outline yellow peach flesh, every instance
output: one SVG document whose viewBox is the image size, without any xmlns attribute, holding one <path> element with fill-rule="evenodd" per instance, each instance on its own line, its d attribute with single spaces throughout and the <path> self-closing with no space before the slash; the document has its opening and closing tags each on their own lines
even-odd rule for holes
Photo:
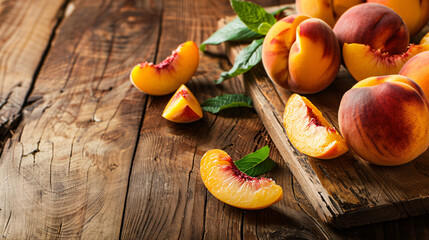
<svg viewBox="0 0 429 240">
<path fill-rule="evenodd" d="M 421 52 L 429 50 L 429 45 L 426 44 L 422 45 L 411 45 L 408 50 L 404 54 L 391 55 L 388 53 L 383 53 L 379 50 L 375 50 L 367 45 L 354 43 L 350 44 L 345 43 L 343 47 L 343 56 L 344 62 L 351 75 L 358 81 L 373 76 L 377 76 L 393 74 L 398 74 L 404 64 L 415 55 Z"/>
<path fill-rule="evenodd" d="M 150 95 L 165 95 L 176 91 L 179 86 L 188 82 L 197 69 L 199 60 L 199 51 L 197 45 L 191 40 L 180 45 L 172 54 L 172 55 L 159 64 L 155 65 L 151 63 L 144 62 L 137 65 L 133 68 L 130 75 L 130 79 L 134 86 L 141 91 Z"/>
<path fill-rule="evenodd" d="M 183 84 L 176 92 L 167 104 L 164 110 L 162 115 L 164 118 L 173 122 L 182 123 L 187 123 L 195 121 L 201 119 L 203 115 L 201 107 L 199 103 L 195 97 L 189 89 Z"/>
<path fill-rule="evenodd" d="M 348 148 L 344 140 L 338 132 L 323 118 L 322 114 L 307 98 L 299 96 L 298 94 L 293 94 L 289 99 L 286 105 L 283 120 L 283 124 L 286 130 L 287 135 L 292 144 L 301 152 L 312 157 L 323 159 L 329 159 L 337 157 L 348 151 Z"/>
<path fill-rule="evenodd" d="M 221 201 L 232 206 L 244 209 L 248 209 L 252 210 L 266 208 L 277 202 L 283 197 L 283 189 L 271 179 L 265 178 L 258 178 L 250 177 L 241 172 L 237 169 L 230 156 L 224 151 L 218 149 L 214 149 L 206 152 L 201 160 L 200 174 L 204 184 L 211 194 Z"/>
</svg>

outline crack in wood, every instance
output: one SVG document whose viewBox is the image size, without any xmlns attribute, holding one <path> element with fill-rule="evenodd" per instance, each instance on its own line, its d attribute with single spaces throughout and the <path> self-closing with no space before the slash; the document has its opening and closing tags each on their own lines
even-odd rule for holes
<svg viewBox="0 0 429 240">
<path fill-rule="evenodd" d="M 2 233 L 2 238 L 6 239 L 8 234 L 8 229 L 10 222 L 12 214 L 12 210 L 9 215 L 8 219 L 4 227 L 3 234 Z"/>
</svg>

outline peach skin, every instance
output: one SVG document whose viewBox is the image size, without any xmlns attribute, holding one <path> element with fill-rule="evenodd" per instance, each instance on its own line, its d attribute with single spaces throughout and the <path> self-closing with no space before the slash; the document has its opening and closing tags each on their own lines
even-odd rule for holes
<svg viewBox="0 0 429 240">
<path fill-rule="evenodd" d="M 162 116 L 166 119 L 178 123 L 187 123 L 192 122 L 198 120 L 202 118 L 203 114 L 201 107 L 197 99 L 192 93 L 185 85 L 181 85 L 169 101 L 166 106 L 164 110 Z"/>
<path fill-rule="evenodd" d="M 199 62 L 199 50 L 196 44 L 192 41 L 188 41 L 178 46 L 178 48 L 172 52 L 172 55 L 168 57 L 163 61 L 155 66 L 153 63 L 143 62 L 136 65 L 131 72 L 130 77 L 131 82 L 141 91 L 150 95 L 164 95 L 169 94 L 177 90 L 181 84 L 184 84 L 188 82 L 197 69 Z"/>
<path fill-rule="evenodd" d="M 408 77 L 413 80 L 420 86 L 427 98 L 429 98 L 429 67 L 428 69 L 429 63 L 429 52 L 423 52 L 416 55 L 409 60 L 402 68 L 399 73 L 401 75 Z"/>
<path fill-rule="evenodd" d="M 367 0 L 367 2 L 372 3 L 377 3 L 382 4 L 390 8 L 398 14 L 403 20 L 407 26 L 409 30 L 410 35 L 414 35 L 418 33 L 427 23 L 429 19 L 429 0 L 406 0 L 408 1 L 400 0 Z"/>
<path fill-rule="evenodd" d="M 303 15 L 291 15 L 275 23 L 265 37 L 262 50 L 262 61 L 265 69 L 271 80 L 280 86 L 294 92 L 301 93 L 315 93 L 320 91 L 329 86 L 335 78 L 341 63 L 341 59 L 339 46 L 334 34 L 328 25 L 323 21 Z"/>
<path fill-rule="evenodd" d="M 331 126 L 325 119 L 322 114 L 308 99 L 297 94 L 292 94 L 288 100 L 285 109 L 283 120 L 283 124 L 286 130 L 287 135 L 291 143 L 301 152 L 309 156 L 321 159 L 331 159 L 340 156 L 349 150 L 344 140 L 334 127 Z"/>
<path fill-rule="evenodd" d="M 200 174 L 204 184 L 211 194 L 221 201 L 232 206 L 244 209 L 254 210 L 268 207 L 282 199 L 283 193 L 282 188 L 269 178 L 257 178 L 249 176 L 239 170 L 234 163 L 229 155 L 224 151 L 217 149 L 212 149 L 205 153 L 201 160 Z"/>
<path fill-rule="evenodd" d="M 348 91 L 344 95 L 341 101 L 338 114 L 340 129 L 347 144 L 354 152 L 365 160 L 374 164 L 379 165 L 391 166 L 403 164 L 411 161 L 427 150 L 429 143 L 429 103 L 422 90 L 415 82 L 408 78 L 400 75 L 387 75 L 389 76 L 371 77 L 361 81 L 356 84 Z"/>
</svg>

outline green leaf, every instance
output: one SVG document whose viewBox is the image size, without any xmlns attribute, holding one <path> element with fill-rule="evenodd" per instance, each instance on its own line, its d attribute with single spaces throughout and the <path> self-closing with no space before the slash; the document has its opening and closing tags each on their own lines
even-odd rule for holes
<svg viewBox="0 0 429 240">
<path fill-rule="evenodd" d="M 269 24 L 265 22 L 263 23 L 261 23 L 258 28 L 258 32 L 263 35 L 266 35 L 272 26 L 272 25 Z"/>
<path fill-rule="evenodd" d="M 254 40 L 251 44 L 242 50 L 240 52 L 236 58 L 233 67 L 227 72 L 223 72 L 220 77 L 216 82 L 217 84 L 221 83 L 225 80 L 237 76 L 246 72 L 250 70 L 254 66 L 260 62 L 262 58 L 262 45 L 264 38 Z"/>
<path fill-rule="evenodd" d="M 272 170 L 276 165 L 276 163 L 269 158 L 268 158 L 270 150 L 268 146 L 266 146 L 252 153 L 247 155 L 241 159 L 234 162 L 238 169 L 243 172 L 250 176 L 255 177 L 268 172 Z"/>
<path fill-rule="evenodd" d="M 276 11 L 271 13 L 274 17 L 285 10 L 289 9 L 293 9 L 290 7 L 285 7 L 281 8 L 277 10 Z"/>
<path fill-rule="evenodd" d="M 251 30 L 237 17 L 230 22 L 222 28 L 218 30 L 200 45 L 200 51 L 205 51 L 206 44 L 216 45 L 228 41 L 243 41 L 256 39 L 262 37 L 262 35 L 255 32 Z"/>
<path fill-rule="evenodd" d="M 209 99 L 203 102 L 201 106 L 204 111 L 210 112 L 215 114 L 222 110 L 229 108 L 240 107 L 246 107 L 253 108 L 253 105 L 251 100 L 249 97 L 242 94 L 228 94 L 224 95 L 218 96 L 217 97 Z"/>
<path fill-rule="evenodd" d="M 258 5 L 253 3 L 239 0 L 231 0 L 230 2 L 232 7 L 236 13 L 246 26 L 251 30 L 258 33 L 258 27 L 264 22 L 268 24 L 273 25 L 276 21 L 275 17 L 271 14 L 265 11 L 265 9 Z"/>
</svg>

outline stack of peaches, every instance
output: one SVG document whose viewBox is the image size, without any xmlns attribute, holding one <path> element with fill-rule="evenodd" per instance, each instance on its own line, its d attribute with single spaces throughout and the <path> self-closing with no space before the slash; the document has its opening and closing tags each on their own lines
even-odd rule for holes
<svg viewBox="0 0 429 240">
<path fill-rule="evenodd" d="M 284 125 L 290 141 L 300 151 L 315 158 L 328 159 L 338 157 L 350 149 L 363 159 L 378 165 L 391 166 L 403 164 L 413 160 L 427 150 L 429 143 L 429 68 L 429 34 L 423 38 L 418 45 L 410 44 L 410 37 L 420 31 L 427 24 L 429 17 L 429 1 L 375 0 L 368 0 L 368 4 L 361 1 L 336 0 L 332 1 L 318 0 L 296 0 L 298 14 L 286 17 L 275 24 L 266 35 L 262 50 L 262 60 L 266 71 L 270 78 L 280 86 L 296 93 L 309 94 L 321 91 L 331 84 L 336 77 L 342 63 L 357 82 L 341 99 L 338 115 L 340 131 L 343 137 L 324 119 L 320 111 L 307 99 L 294 93 L 287 102 L 284 115 Z"/>
</svg>

